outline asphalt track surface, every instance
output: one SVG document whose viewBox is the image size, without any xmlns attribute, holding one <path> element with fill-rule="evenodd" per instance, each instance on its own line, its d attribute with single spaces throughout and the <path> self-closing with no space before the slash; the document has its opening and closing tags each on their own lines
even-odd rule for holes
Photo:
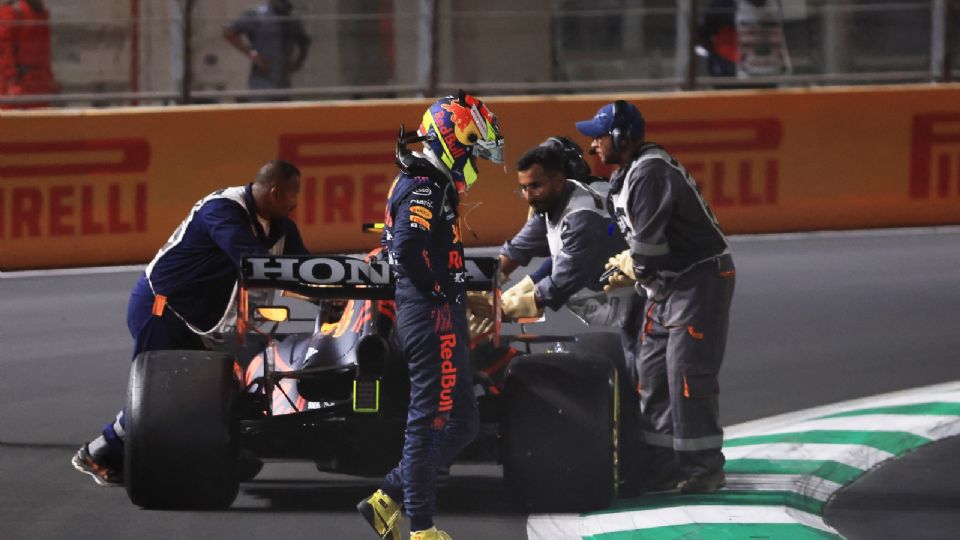
<svg viewBox="0 0 960 540">
<path fill-rule="evenodd" d="M 127 296 L 138 275 L 137 271 L 43 276 L 23 275 L 0 280 L 0 539 L 128 539 L 204 538 L 208 540 L 267 537 L 335 539 L 374 538 L 353 509 L 355 502 L 377 486 L 377 480 L 320 474 L 308 463 L 269 463 L 256 481 L 241 486 L 241 494 L 231 510 L 219 512 L 165 512 L 140 510 L 129 503 L 123 489 L 98 487 L 71 467 L 68 460 L 80 444 L 95 435 L 122 403 L 128 371 L 131 342 L 124 323 Z M 727 425 L 850 399 L 960 379 L 958 316 L 960 301 L 960 228 L 948 228 L 734 238 L 732 248 L 739 271 L 727 355 L 722 377 L 722 420 Z M 849 538 L 954 538 L 960 527 L 960 442 L 956 438 L 931 445 L 868 474 L 843 492 L 826 510 L 827 522 Z M 525 516 L 513 512 L 505 505 L 498 466 L 456 466 L 440 492 L 441 513 L 436 520 L 458 540 L 525 539 Z M 567 314 L 550 314 L 542 332 L 579 332 L 583 329 Z"/>
</svg>

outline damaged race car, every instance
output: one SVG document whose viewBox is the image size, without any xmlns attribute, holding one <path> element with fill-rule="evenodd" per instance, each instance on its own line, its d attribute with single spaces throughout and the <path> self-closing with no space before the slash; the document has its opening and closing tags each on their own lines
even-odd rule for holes
<svg viewBox="0 0 960 540">
<path fill-rule="evenodd" d="M 127 395 L 126 489 L 131 502 L 146 508 L 226 508 L 236 499 L 240 482 L 254 478 L 265 459 L 313 460 L 319 470 L 360 476 L 382 476 L 400 461 L 410 391 L 406 365 L 396 337 L 392 276 L 386 259 L 375 252 L 365 258 L 341 256 L 266 256 L 244 258 L 238 289 L 237 344 L 220 351 L 150 351 L 133 360 Z M 471 340 L 471 360 L 481 421 L 480 435 L 457 461 L 495 461 L 502 464 L 507 490 L 522 508 L 531 511 L 588 511 L 606 507 L 616 496 L 620 480 L 622 433 L 621 411 L 637 405 L 623 403 L 636 395 L 629 391 L 618 334 L 594 333 L 575 336 L 501 335 L 499 321 L 492 330 Z M 466 257 L 467 290 L 492 293 L 494 312 L 499 320 L 499 260 L 491 257 Z M 275 292 L 310 303 L 312 331 L 283 333 L 280 329 L 306 321 L 290 317 L 290 308 L 270 301 Z M 533 343 L 553 344 L 553 350 L 537 354 L 529 352 Z"/>
</svg>

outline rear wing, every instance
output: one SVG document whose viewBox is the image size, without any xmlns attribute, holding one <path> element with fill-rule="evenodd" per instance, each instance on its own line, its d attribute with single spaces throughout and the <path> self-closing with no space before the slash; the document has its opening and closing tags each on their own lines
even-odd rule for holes
<svg viewBox="0 0 960 540">
<path fill-rule="evenodd" d="M 379 259 L 368 261 L 362 258 L 346 256 L 323 256 L 311 255 L 299 256 L 283 255 L 244 257 L 241 262 L 240 285 L 242 289 L 277 289 L 291 291 L 309 298 L 322 299 L 327 298 L 385 300 L 393 299 L 395 287 L 394 279 L 387 262 Z M 469 291 L 491 291 L 499 289 L 499 259 L 495 257 L 464 257 L 465 288 Z"/>
</svg>

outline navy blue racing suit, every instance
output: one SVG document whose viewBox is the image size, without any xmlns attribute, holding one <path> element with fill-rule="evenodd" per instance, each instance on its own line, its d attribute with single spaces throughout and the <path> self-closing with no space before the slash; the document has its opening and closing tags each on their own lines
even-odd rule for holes
<svg viewBox="0 0 960 540">
<path fill-rule="evenodd" d="M 197 202 L 189 214 L 151 261 L 132 290 L 128 306 L 127 323 L 134 340 L 133 358 L 143 352 L 157 350 L 201 350 L 205 348 L 200 334 L 217 330 L 230 315 L 241 258 L 250 255 L 285 254 L 303 254 L 307 252 L 295 223 L 287 218 L 269 221 L 267 231 L 258 219 L 251 184 L 219 190 Z M 104 427 L 103 434 L 114 454 L 122 452 L 124 418 L 122 410 L 115 419 Z M 167 299 L 161 305 L 156 302 L 157 294 Z"/>
<path fill-rule="evenodd" d="M 402 500 L 412 527 L 429 528 L 435 509 L 437 469 L 448 465 L 475 438 L 478 428 L 478 412 L 472 389 L 472 378 L 468 358 L 468 328 L 466 315 L 464 258 L 457 220 L 458 195 L 451 182 L 441 175 L 417 176 L 401 172 L 395 180 L 388 197 L 382 242 L 388 253 L 396 284 L 397 330 L 408 365 L 411 390 L 403 454 L 399 465 L 386 476 L 382 489 L 395 500 Z"/>
</svg>

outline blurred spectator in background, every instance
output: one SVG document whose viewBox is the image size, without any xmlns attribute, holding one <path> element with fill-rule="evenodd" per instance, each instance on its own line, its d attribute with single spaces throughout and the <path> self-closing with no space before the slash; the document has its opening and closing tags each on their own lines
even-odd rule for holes
<svg viewBox="0 0 960 540">
<path fill-rule="evenodd" d="M 707 61 L 708 73 L 712 76 L 737 76 L 741 78 L 784 75 L 792 71 L 783 28 L 783 15 L 780 0 L 712 0 L 705 12 L 701 26 L 701 41 Z"/>
<path fill-rule="evenodd" d="M 291 15 L 293 8 L 290 0 L 269 0 L 256 8 L 245 12 L 237 19 L 225 27 L 223 33 L 225 39 L 238 50 L 245 54 L 251 60 L 251 70 L 248 81 L 249 88 L 253 90 L 280 89 L 291 88 L 291 75 L 300 69 L 304 63 L 311 40 L 306 34 L 301 20 Z M 254 97 L 249 101 L 274 101 L 286 99 L 283 97 L 270 97 L 262 98 Z"/>
<path fill-rule="evenodd" d="M 55 87 L 51 66 L 49 14 L 42 0 L 2 0 L 0 4 L 0 96 L 12 96 L 46 94 L 54 93 Z M 0 108 L 31 108 L 48 106 L 46 103 L 32 102 L 0 105 Z"/>
<path fill-rule="evenodd" d="M 736 75 L 737 53 L 737 38 L 735 18 L 737 0 L 712 0 L 710 4 L 704 13 L 700 28 L 701 42 L 703 49 L 702 55 L 707 57 L 707 68 L 709 75 L 719 77 Z"/>
</svg>

